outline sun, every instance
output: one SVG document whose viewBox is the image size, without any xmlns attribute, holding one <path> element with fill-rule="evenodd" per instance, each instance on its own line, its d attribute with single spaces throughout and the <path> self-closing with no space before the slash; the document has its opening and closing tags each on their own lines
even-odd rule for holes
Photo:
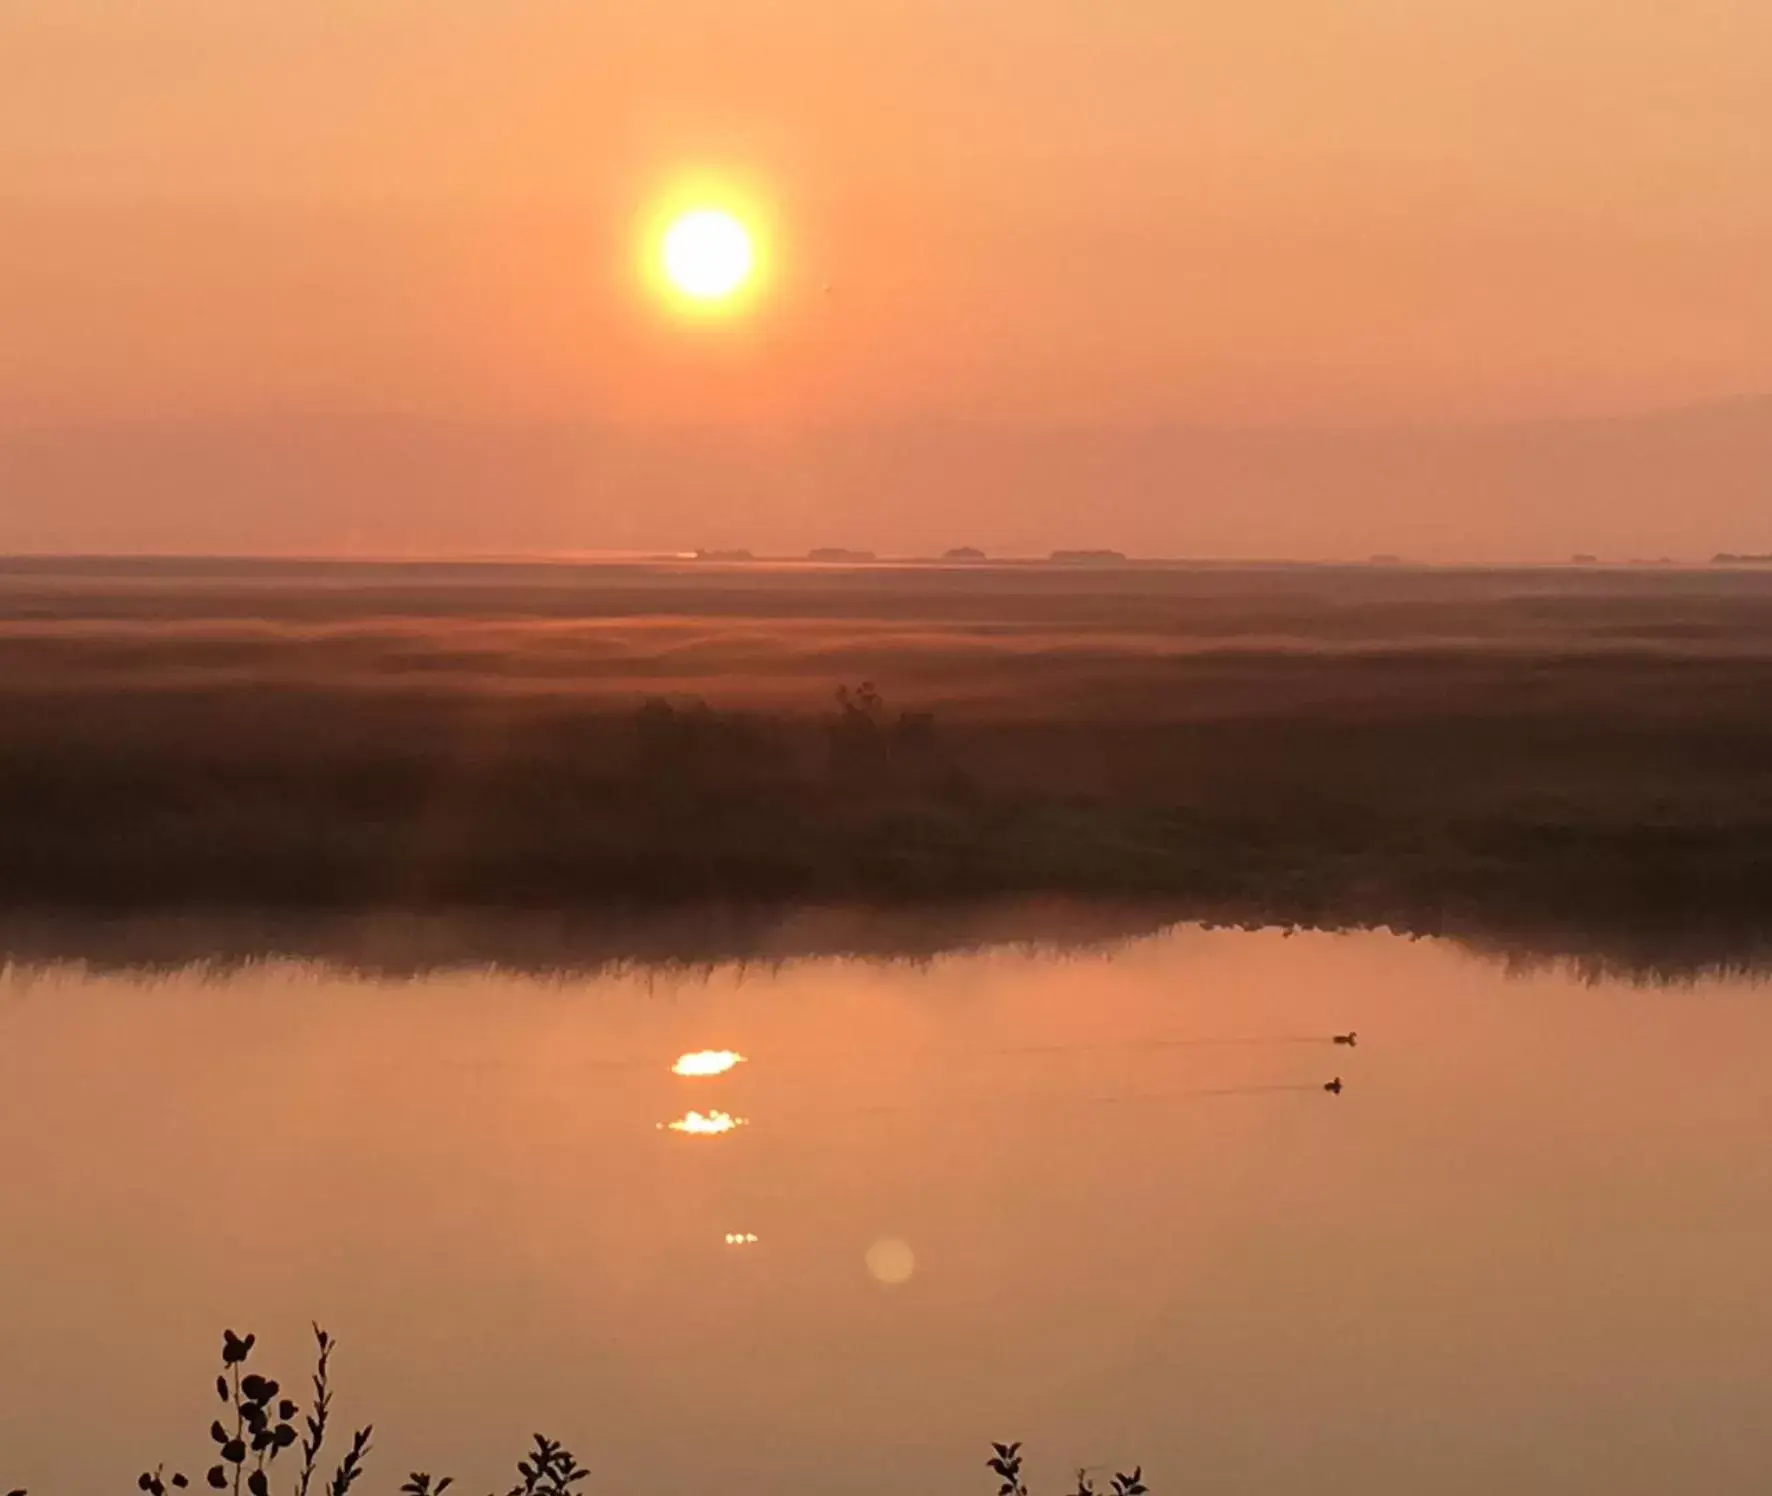
<svg viewBox="0 0 1772 1496">
<path fill-rule="evenodd" d="M 662 237 L 659 250 L 664 277 L 675 290 L 694 302 L 712 304 L 728 301 L 744 289 L 755 273 L 757 256 L 752 234 L 740 219 L 724 209 L 702 207 L 685 212 L 671 220 Z"/>
<path fill-rule="evenodd" d="M 765 184 L 750 181 L 741 173 L 697 170 L 677 175 L 642 207 L 636 219 L 637 270 L 646 289 L 678 317 L 700 323 L 744 322 L 759 309 L 781 272 L 772 195 Z"/>
</svg>

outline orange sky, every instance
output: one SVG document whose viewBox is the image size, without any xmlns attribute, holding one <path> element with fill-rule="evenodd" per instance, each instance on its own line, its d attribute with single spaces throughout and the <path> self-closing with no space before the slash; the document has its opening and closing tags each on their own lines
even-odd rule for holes
<svg viewBox="0 0 1772 1496">
<path fill-rule="evenodd" d="M 0 12 L 0 424 L 363 412 L 659 426 L 730 422 L 772 431 L 930 419 L 1001 427 L 1442 420 L 1613 412 L 1764 390 L 1772 377 L 1772 5 L 1750 0 L 1238 0 L 671 0 L 591 5 L 560 0 L 157 0 L 21 0 Z M 717 171 L 750 190 L 775 222 L 780 272 L 753 317 L 686 329 L 640 291 L 633 266 L 635 220 L 685 170 Z"/>
</svg>

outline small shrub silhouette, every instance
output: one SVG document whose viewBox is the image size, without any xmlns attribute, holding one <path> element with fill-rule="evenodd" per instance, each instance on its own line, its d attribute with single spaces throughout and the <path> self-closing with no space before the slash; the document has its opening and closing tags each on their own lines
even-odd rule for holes
<svg viewBox="0 0 1772 1496">
<path fill-rule="evenodd" d="M 835 692 L 837 715 L 826 722 L 830 768 L 840 776 L 876 773 L 890 761 L 928 755 L 935 743 L 935 718 L 931 711 L 901 711 L 893 715 L 873 681 L 863 681 L 854 689 L 841 685 Z"/>
<path fill-rule="evenodd" d="M 288 1488 L 296 1496 L 309 1496 L 327 1443 L 332 1403 L 330 1364 L 337 1340 L 316 1324 L 312 1327 L 317 1349 L 311 1405 L 303 1421 L 306 1434 L 298 1434 L 294 1422 L 303 1409 L 275 1380 L 244 1369 L 256 1345 L 256 1335 L 223 1331 L 222 1368 L 214 1384 L 225 1415 L 212 1421 L 209 1433 L 217 1453 L 205 1476 L 209 1488 L 269 1496 L 279 1456 L 299 1445 L 302 1461 Z M 590 1474 L 563 1444 L 536 1432 L 531 1449 L 517 1462 L 517 1479 L 504 1496 L 571 1496 Z M 327 1496 L 346 1496 L 364 1475 L 374 1427 L 367 1424 L 356 1431 L 323 1488 Z M 998 1496 L 1030 1496 L 1022 1476 L 1021 1443 L 994 1443 L 988 1466 L 1000 1479 Z M 137 1487 L 145 1496 L 167 1496 L 168 1489 L 187 1490 L 191 1481 L 179 1470 L 167 1476 L 164 1463 L 138 1476 Z M 400 1496 L 441 1496 L 455 1484 L 453 1477 L 413 1471 L 399 1488 Z M 1130 1474 L 1114 1474 L 1109 1496 L 1147 1496 L 1140 1465 Z M 1085 1471 L 1078 1471 L 1076 1496 L 1098 1496 Z M 14 1488 L 5 1496 L 29 1496 L 24 1488 Z"/>
<path fill-rule="evenodd" d="M 998 1496 L 1030 1496 L 1023 1478 L 1021 1444 L 992 1443 L 993 1454 L 986 1464 L 999 1478 Z M 1142 1466 L 1137 1466 L 1130 1474 L 1116 1473 L 1112 1478 L 1109 1496 L 1147 1496 L 1148 1489 L 1142 1481 Z M 1077 1471 L 1075 1496 L 1099 1496 L 1085 1469 Z"/>
<path fill-rule="evenodd" d="M 225 1413 L 212 1422 L 209 1433 L 217 1451 L 205 1477 L 208 1488 L 257 1496 L 269 1496 L 278 1457 L 299 1445 L 301 1464 L 287 1488 L 296 1496 L 310 1496 L 322 1463 L 331 1418 L 332 1398 L 330 1363 L 337 1341 L 317 1324 L 313 1328 L 317 1350 L 311 1406 L 304 1420 L 306 1434 L 298 1434 L 294 1422 L 302 1410 L 296 1399 L 285 1396 L 278 1381 L 244 1369 L 256 1345 L 256 1335 L 223 1331 L 222 1368 L 214 1386 Z M 537 1433 L 531 1450 L 517 1464 L 518 1479 L 505 1496 L 568 1496 L 589 1474 L 563 1444 Z M 328 1496 L 347 1496 L 364 1475 L 374 1427 L 366 1425 L 353 1433 L 348 1446 L 321 1487 Z M 166 1496 L 169 1489 L 185 1490 L 191 1483 L 184 1473 L 159 1466 L 138 1476 L 137 1488 L 148 1496 Z M 399 1489 L 402 1496 L 440 1496 L 455 1483 L 451 1477 L 413 1471 Z M 5 1496 L 29 1496 L 23 1488 L 10 1491 Z"/>
</svg>

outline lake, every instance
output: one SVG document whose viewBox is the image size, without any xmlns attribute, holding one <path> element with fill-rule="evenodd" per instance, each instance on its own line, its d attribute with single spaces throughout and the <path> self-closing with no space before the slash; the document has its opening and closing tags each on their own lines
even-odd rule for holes
<svg viewBox="0 0 1772 1496">
<path fill-rule="evenodd" d="M 500 1490 L 532 1429 L 562 1437 L 593 1471 L 587 1491 L 993 1492 L 988 1441 L 1024 1439 L 1035 1496 L 1067 1489 L 1078 1467 L 1143 1468 L 1156 1492 L 1265 1493 L 1316 1488 L 1378 1496 L 1764 1491 L 1766 1389 L 1772 1385 L 1772 990 L 1748 980 L 1669 986 L 1587 981 L 1555 966 L 1516 971 L 1452 945 L 1375 935 L 1286 935 L 1185 928 L 1074 956 L 1006 949 L 901 963 L 837 959 L 549 981 L 484 972 L 381 983 L 291 964 L 143 979 L 13 967 L 0 980 L 0 1483 L 44 1495 L 120 1489 L 160 1459 L 202 1478 L 222 1327 L 258 1333 L 253 1363 L 304 1398 L 313 1318 L 338 1335 L 336 1426 L 374 1420 L 371 1492 L 422 1468 Z M 746 1058 L 719 1076 L 673 1075 L 682 1054 L 729 1050 Z M 735 1124 L 703 1135 L 669 1128 L 691 1111 Z"/>
</svg>

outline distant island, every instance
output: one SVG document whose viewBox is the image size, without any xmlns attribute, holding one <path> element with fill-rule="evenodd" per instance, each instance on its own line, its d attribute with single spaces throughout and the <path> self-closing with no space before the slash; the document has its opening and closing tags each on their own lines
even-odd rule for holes
<svg viewBox="0 0 1772 1496">
<path fill-rule="evenodd" d="M 944 552 L 941 559 L 945 561 L 980 561 L 988 559 L 986 552 L 981 549 L 970 546 L 961 546 L 952 548 Z"/>
<path fill-rule="evenodd" d="M 807 560 L 822 562 L 850 562 L 871 561 L 876 559 L 876 554 L 871 550 L 857 550 L 840 547 L 818 547 L 807 552 Z"/>
<path fill-rule="evenodd" d="M 1772 565 L 1772 553 L 1741 553 L 1719 552 L 1713 556 L 1713 564 L 1726 565 Z"/>
<path fill-rule="evenodd" d="M 714 549 L 698 548 L 694 553 L 694 559 L 701 561 L 731 562 L 744 561 L 751 561 L 755 559 L 753 553 L 747 549 Z"/>
<path fill-rule="evenodd" d="M 1129 559 L 1124 552 L 1108 549 L 1062 549 L 1051 552 L 1049 559 L 1054 563 L 1069 564 L 1123 564 Z"/>
</svg>

